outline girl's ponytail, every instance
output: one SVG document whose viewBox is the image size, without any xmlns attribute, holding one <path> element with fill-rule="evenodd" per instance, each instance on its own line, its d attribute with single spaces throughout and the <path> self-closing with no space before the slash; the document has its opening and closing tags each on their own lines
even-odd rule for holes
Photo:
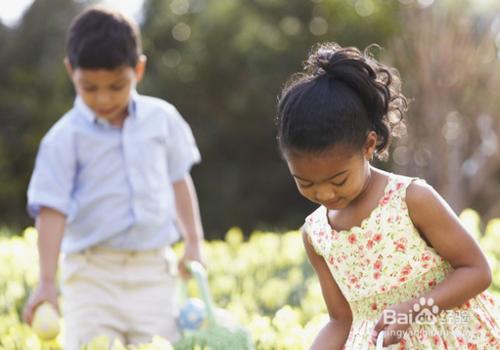
<svg viewBox="0 0 500 350">
<path fill-rule="evenodd" d="M 367 47 L 363 53 L 352 47 L 343 48 L 335 43 L 324 43 L 315 47 L 305 64 L 305 74 L 297 75 L 292 78 L 283 91 L 281 101 L 289 100 L 287 96 L 294 90 L 308 87 L 308 91 L 317 88 L 317 96 L 328 97 L 333 105 L 330 109 L 334 111 L 343 111 L 348 114 L 350 109 L 354 111 L 351 116 L 355 118 L 365 118 L 365 121 L 352 121 L 359 128 L 365 128 L 364 137 L 368 131 L 374 131 L 378 134 L 377 157 L 384 158 L 392 136 L 398 136 L 398 130 L 394 128 L 402 119 L 407 107 L 406 97 L 402 96 L 399 75 L 397 71 L 378 62 L 370 56 L 370 50 L 374 45 Z M 333 122 L 333 118 L 341 119 L 346 116 L 325 115 L 325 118 L 331 118 L 334 125 L 346 125 L 345 119 L 342 123 Z M 281 112 L 291 109 L 281 103 L 278 109 L 278 124 Z M 353 132 L 346 129 L 346 133 L 362 135 L 362 133 Z M 347 96 L 346 89 L 356 96 Z M 330 89 L 329 95 L 320 89 Z M 361 102 L 362 106 L 355 105 L 357 101 Z M 365 139 L 353 143 L 359 144 Z M 334 137 L 331 142 L 335 142 Z M 340 135 L 340 139 L 344 138 Z"/>
</svg>

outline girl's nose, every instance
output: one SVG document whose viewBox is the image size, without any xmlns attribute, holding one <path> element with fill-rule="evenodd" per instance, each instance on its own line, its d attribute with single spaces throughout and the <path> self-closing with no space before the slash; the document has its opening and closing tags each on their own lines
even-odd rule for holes
<svg viewBox="0 0 500 350">
<path fill-rule="evenodd" d="M 334 191 L 330 190 L 325 190 L 321 191 L 317 191 L 316 193 L 316 197 L 319 201 L 323 202 L 330 201 L 334 199 L 336 195 L 335 195 Z"/>
</svg>

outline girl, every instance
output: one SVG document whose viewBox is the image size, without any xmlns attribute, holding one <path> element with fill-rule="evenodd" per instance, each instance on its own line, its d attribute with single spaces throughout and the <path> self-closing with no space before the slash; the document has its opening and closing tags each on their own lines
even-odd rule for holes
<svg viewBox="0 0 500 350">
<path fill-rule="evenodd" d="M 330 318 L 313 343 L 311 349 L 375 349 L 376 338 L 383 330 L 383 345 L 391 349 L 500 349 L 500 311 L 486 290 L 491 282 L 491 271 L 483 253 L 444 200 L 424 181 L 382 171 L 370 165 L 370 160 L 384 156 L 406 110 L 406 100 L 400 91 L 400 83 L 397 71 L 374 60 L 365 49 L 364 54 L 355 48 L 343 48 L 333 42 L 315 48 L 306 63 L 305 73 L 293 76 L 284 89 L 279 101 L 277 118 L 279 147 L 300 193 L 321 206 L 307 217 L 302 230 L 305 249 L 319 279 Z"/>
</svg>

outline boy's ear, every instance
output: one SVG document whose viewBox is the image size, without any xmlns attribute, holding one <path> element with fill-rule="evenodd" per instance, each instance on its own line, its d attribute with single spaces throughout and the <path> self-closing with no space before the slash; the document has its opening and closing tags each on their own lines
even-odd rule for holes
<svg viewBox="0 0 500 350">
<path fill-rule="evenodd" d="M 69 61 L 68 57 L 65 57 L 64 60 L 64 64 L 67 72 L 71 80 L 74 80 L 72 79 L 73 73 L 73 69 Z"/>
<path fill-rule="evenodd" d="M 376 132 L 372 131 L 370 131 L 367 135 L 364 148 L 364 155 L 367 160 L 371 160 L 374 154 L 377 144 L 377 136 Z"/>
<path fill-rule="evenodd" d="M 143 78 L 145 71 L 147 59 L 148 58 L 144 55 L 140 55 L 137 63 L 134 70 L 135 70 L 136 80 L 138 82 L 140 82 Z"/>
</svg>

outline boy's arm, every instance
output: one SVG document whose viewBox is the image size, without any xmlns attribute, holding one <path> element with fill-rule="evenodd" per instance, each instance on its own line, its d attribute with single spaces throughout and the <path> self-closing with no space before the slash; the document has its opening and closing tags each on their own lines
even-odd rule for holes
<svg viewBox="0 0 500 350">
<path fill-rule="evenodd" d="M 49 301 L 58 310 L 56 276 L 61 243 L 63 236 L 66 218 L 65 215 L 56 210 L 42 206 L 36 220 L 36 226 L 38 233 L 38 249 L 39 255 L 40 277 L 39 284 L 31 295 L 29 300 L 24 309 L 23 317 L 25 322 L 31 325 L 34 311 L 38 305 L 44 301 Z"/>
<path fill-rule="evenodd" d="M 179 269 L 184 278 L 188 275 L 184 267 L 185 260 L 194 260 L 203 263 L 203 259 L 201 250 L 201 246 L 203 239 L 203 232 L 199 210 L 198 202 L 194 185 L 191 177 L 188 173 L 183 179 L 174 183 L 173 184 L 178 221 L 180 230 L 185 242 L 185 252 L 179 264 Z"/>
</svg>

